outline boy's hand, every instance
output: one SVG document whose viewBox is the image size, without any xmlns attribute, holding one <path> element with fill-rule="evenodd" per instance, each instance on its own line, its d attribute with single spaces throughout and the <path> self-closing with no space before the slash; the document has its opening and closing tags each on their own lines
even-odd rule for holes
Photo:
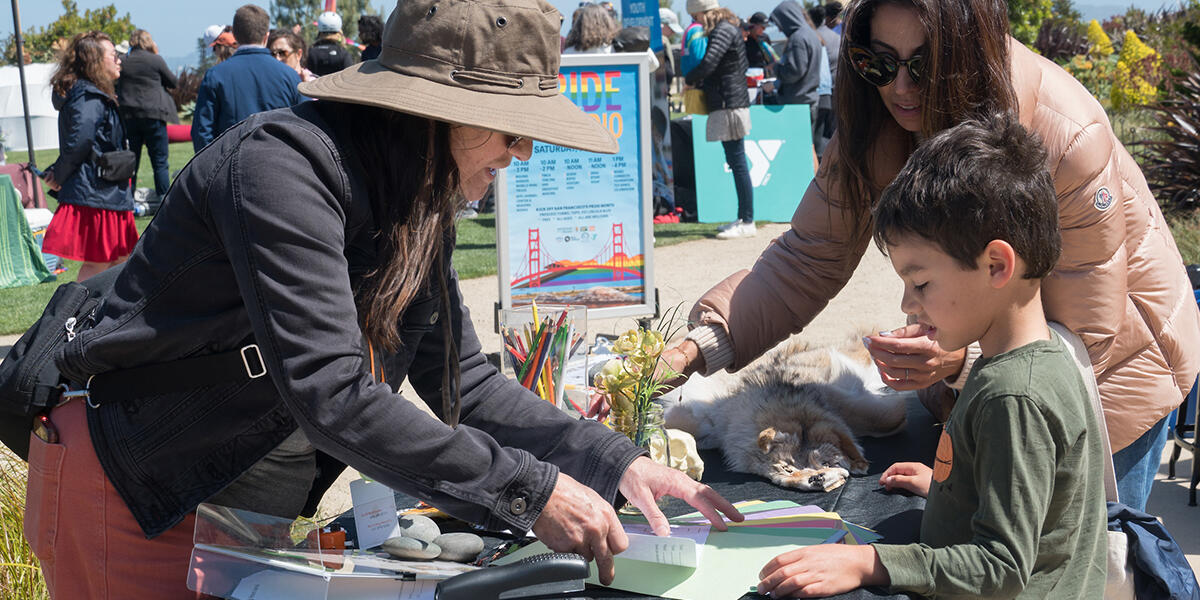
<svg viewBox="0 0 1200 600">
<path fill-rule="evenodd" d="M 862 338 L 886 385 L 900 391 L 923 389 L 943 379 L 956 377 L 963 367 L 966 354 L 965 349 L 947 352 L 927 336 L 927 330 L 922 324 L 914 323 L 901 328 Z"/>
<path fill-rule="evenodd" d="M 932 469 L 924 464 L 915 462 L 902 462 L 891 465 L 880 477 L 880 484 L 890 491 L 900 489 L 905 490 L 923 497 L 927 498 L 932 478 Z"/>
<path fill-rule="evenodd" d="M 824 597 L 849 591 L 865 585 L 885 585 L 891 582 L 872 545 L 823 544 L 799 548 L 780 555 L 771 560 L 760 572 L 761 580 L 757 587 L 757 593 L 770 595 L 776 598 L 791 597 Z"/>
</svg>

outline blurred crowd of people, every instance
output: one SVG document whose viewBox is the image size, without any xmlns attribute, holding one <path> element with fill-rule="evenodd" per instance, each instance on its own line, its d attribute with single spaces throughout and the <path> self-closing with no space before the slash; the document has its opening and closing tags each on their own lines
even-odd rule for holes
<svg viewBox="0 0 1200 600">
<path fill-rule="evenodd" d="M 718 227 L 718 239 L 755 236 L 752 185 L 743 141 L 751 129 L 750 104 L 801 104 L 809 106 L 815 159 L 819 161 L 835 130 L 836 118 L 832 101 L 835 69 L 839 53 L 842 5 L 836 0 L 806 9 L 794 0 L 784 0 L 768 15 L 758 11 L 743 19 L 714 0 L 688 0 L 686 9 L 693 21 L 686 29 L 679 28 L 676 16 L 668 8 L 661 11 L 664 39 L 670 38 L 679 53 L 679 73 L 684 79 L 684 91 L 699 90 L 703 100 L 685 110 L 707 114 L 705 138 L 711 142 L 721 142 L 735 185 L 738 201 L 737 220 Z M 784 38 L 774 43 L 766 31 L 773 24 Z"/>
<path fill-rule="evenodd" d="M 60 205 L 46 233 L 44 251 L 82 263 L 79 281 L 125 260 L 139 236 L 133 220 L 136 205 L 132 181 L 136 183 L 143 147 L 153 170 L 153 189 L 140 191 L 142 206 L 159 204 L 170 186 L 168 123 L 180 123 L 176 105 L 168 90 L 178 87 L 177 75 L 169 69 L 150 33 L 138 28 L 127 41 L 118 44 L 101 32 L 82 32 L 65 43 L 52 84 L 59 115 L 59 158 L 41 175 Z M 380 54 L 383 22 L 378 15 L 363 15 L 358 21 L 359 41 L 348 40 L 342 32 L 342 18 L 335 12 L 321 13 L 316 20 L 317 38 L 310 47 L 303 38 L 301 25 L 269 31 L 270 17 L 259 5 L 244 5 L 235 13 L 232 25 L 211 25 L 202 35 L 214 63 L 199 85 L 191 129 L 192 144 L 197 152 L 231 126 L 255 113 L 294 105 L 304 100 L 296 85 L 376 57 Z"/>
<path fill-rule="evenodd" d="M 718 228 L 721 239 L 754 235 L 753 195 L 744 140 L 751 127 L 748 108 L 751 103 L 808 105 L 812 116 L 812 136 L 816 158 L 821 156 L 836 126 L 832 95 L 840 38 L 842 5 L 835 0 L 806 9 L 794 0 L 784 0 L 768 15 L 759 11 L 742 19 L 716 0 L 690 0 L 686 6 L 692 22 L 685 28 L 672 10 L 660 8 L 661 32 L 651 32 L 645 27 L 624 27 L 612 2 L 583 2 L 572 15 L 570 31 L 560 39 L 563 54 L 647 52 L 659 96 L 666 99 L 678 84 L 703 92 L 703 112 L 707 114 L 706 140 L 721 143 L 734 180 L 738 199 L 738 220 Z M 154 172 L 153 187 L 142 199 L 156 205 L 170 186 L 167 125 L 179 120 L 169 89 L 177 87 L 176 78 L 160 55 L 150 33 L 138 29 L 126 45 L 100 39 L 114 48 L 112 69 L 80 66 L 78 57 L 106 61 L 90 47 L 96 41 L 82 33 L 71 41 L 67 52 L 77 62 L 59 67 L 72 86 L 94 86 L 100 95 L 55 88 L 64 107 L 86 96 L 96 104 L 86 111 L 60 111 L 60 130 L 71 139 L 60 139 L 61 160 L 46 170 L 46 180 L 62 204 L 123 213 L 135 210 L 129 182 L 106 181 L 92 175 L 89 183 L 67 180 L 102 170 L 97 160 L 107 152 L 132 152 L 134 182 L 144 147 Z M 250 3 L 237 10 L 232 25 L 211 25 L 202 34 L 213 64 L 199 85 L 190 133 L 196 152 L 248 115 L 302 103 L 297 85 L 379 56 L 384 25 L 380 16 L 364 15 L 357 21 L 358 41 L 345 38 L 342 19 L 336 12 L 324 12 L 315 19 L 316 37 L 309 45 L 299 24 L 271 30 L 268 12 Z M 136 240 L 136 230 L 110 223 L 112 214 L 69 211 L 53 222 L 47 240 L 62 256 L 89 264 L 84 275 L 121 261 Z M 669 108 L 654 107 L 655 202 L 669 215 L 677 212 L 663 141 L 668 134 Z M 652 51 L 651 35 L 661 36 L 661 51 Z M 773 41 L 766 30 L 773 25 L 784 38 Z"/>
</svg>

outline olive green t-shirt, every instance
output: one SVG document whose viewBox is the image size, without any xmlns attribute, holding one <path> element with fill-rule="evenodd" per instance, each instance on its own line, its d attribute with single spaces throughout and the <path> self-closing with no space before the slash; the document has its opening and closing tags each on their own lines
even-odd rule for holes
<svg viewBox="0 0 1200 600">
<path fill-rule="evenodd" d="M 922 522 L 920 543 L 905 545 L 876 544 L 877 553 L 890 576 L 892 589 L 939 597 L 1094 599 L 1103 597 L 1106 571 L 1107 515 L 1103 481 L 1102 442 L 1095 430 L 1092 404 L 1069 350 L 1056 335 L 1050 340 L 1035 342 L 990 358 L 980 358 L 975 364 L 939 440 L 932 484 Z"/>
</svg>

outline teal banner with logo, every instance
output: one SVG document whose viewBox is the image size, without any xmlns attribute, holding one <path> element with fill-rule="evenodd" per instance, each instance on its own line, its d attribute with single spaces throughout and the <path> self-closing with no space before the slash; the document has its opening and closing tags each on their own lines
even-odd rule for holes
<svg viewBox="0 0 1200 600">
<path fill-rule="evenodd" d="M 814 174 L 809 105 L 755 105 L 750 107 L 751 130 L 744 143 L 754 194 L 754 217 L 756 221 L 789 222 Z M 721 142 L 707 142 L 705 132 L 707 116 L 697 115 L 692 118 L 692 138 L 695 168 L 698 221 L 708 223 L 729 222 L 737 219 L 737 198 L 732 173 L 726 163 Z"/>
</svg>

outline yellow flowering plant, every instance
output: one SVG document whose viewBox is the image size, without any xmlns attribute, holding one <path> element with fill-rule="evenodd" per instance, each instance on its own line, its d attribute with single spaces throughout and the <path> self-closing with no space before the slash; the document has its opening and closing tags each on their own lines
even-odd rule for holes
<svg viewBox="0 0 1200 600">
<path fill-rule="evenodd" d="M 1140 40 L 1134 31 L 1127 29 L 1117 64 L 1116 71 L 1110 95 L 1111 104 L 1114 110 L 1121 110 L 1149 104 L 1157 98 L 1158 91 L 1155 83 L 1161 62 L 1159 54 L 1152 48 Z"/>
<path fill-rule="evenodd" d="M 1092 19 L 1089 23 L 1087 30 L 1087 38 L 1089 45 L 1089 52 L 1095 56 L 1104 57 L 1113 54 L 1114 50 L 1111 40 L 1105 32 L 1100 24 L 1096 19 Z"/>
<path fill-rule="evenodd" d="M 670 387 L 667 382 L 680 375 L 660 359 L 667 342 L 681 326 L 674 325 L 680 306 L 675 306 L 660 322 L 657 328 L 638 327 L 627 331 L 613 343 L 613 351 L 617 356 L 609 360 L 594 377 L 593 385 L 608 403 L 612 410 L 610 418 L 613 428 L 625 434 L 638 446 L 647 447 L 654 433 L 665 435 L 662 419 L 662 407 L 655 399 Z"/>
</svg>

